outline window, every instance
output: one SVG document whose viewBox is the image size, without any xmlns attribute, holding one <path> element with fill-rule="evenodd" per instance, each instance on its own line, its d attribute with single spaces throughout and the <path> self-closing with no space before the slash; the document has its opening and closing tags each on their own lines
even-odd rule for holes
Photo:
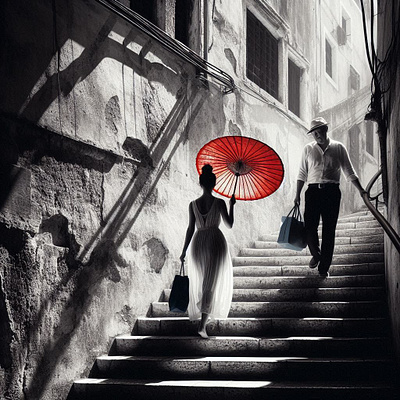
<svg viewBox="0 0 400 400">
<path fill-rule="evenodd" d="M 326 72 L 332 79 L 333 77 L 333 56 L 332 47 L 327 39 L 325 39 L 325 66 Z"/>
<path fill-rule="evenodd" d="M 351 37 L 351 19 L 347 12 L 342 8 L 342 19 L 341 26 L 342 30 L 344 33 L 345 37 L 344 44 L 346 44 L 348 40 L 350 43 Z"/>
<path fill-rule="evenodd" d="M 175 38 L 184 44 L 189 47 L 189 31 L 191 15 L 193 5 L 193 1 L 183 0 L 175 0 Z"/>
<path fill-rule="evenodd" d="M 162 0 L 125 0 L 130 4 L 130 8 L 144 18 L 166 32 L 169 36 L 173 37 L 187 46 L 192 47 L 194 41 L 190 34 L 191 28 L 195 30 L 197 29 L 192 27 L 193 19 L 193 15 L 194 0 L 170 0 L 166 1 Z"/>
<path fill-rule="evenodd" d="M 278 41 L 254 15 L 249 11 L 247 11 L 247 77 L 278 100 L 278 81 L 279 77 L 278 70 Z"/>
<path fill-rule="evenodd" d="M 152 23 L 157 25 L 156 16 L 157 0 L 131 0 L 130 3 L 130 8 Z"/>
<path fill-rule="evenodd" d="M 288 106 L 289 110 L 293 112 L 296 115 L 300 117 L 300 82 L 302 70 L 290 59 L 288 61 Z"/>
<path fill-rule="evenodd" d="M 374 132 L 374 125 L 372 121 L 366 121 L 366 150 L 369 154 L 373 155 L 374 153 L 374 136 L 373 138 Z"/>
<path fill-rule="evenodd" d="M 358 91 L 360 88 L 360 76 L 355 69 L 351 66 L 350 67 L 350 86 L 351 90 Z"/>
</svg>

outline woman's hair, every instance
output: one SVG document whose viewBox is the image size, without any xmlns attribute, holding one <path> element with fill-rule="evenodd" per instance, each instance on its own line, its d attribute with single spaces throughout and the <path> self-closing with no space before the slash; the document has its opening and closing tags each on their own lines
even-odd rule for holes
<svg viewBox="0 0 400 400">
<path fill-rule="evenodd" d="M 202 172 L 199 178 L 199 181 L 200 185 L 207 189 L 213 189 L 216 183 L 216 175 L 212 172 L 213 168 L 210 164 L 207 164 L 202 167 Z"/>
</svg>

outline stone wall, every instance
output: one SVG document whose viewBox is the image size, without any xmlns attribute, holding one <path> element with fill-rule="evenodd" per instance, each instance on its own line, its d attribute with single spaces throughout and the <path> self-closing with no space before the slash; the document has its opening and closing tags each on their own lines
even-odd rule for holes
<svg viewBox="0 0 400 400">
<path fill-rule="evenodd" d="M 400 166 L 400 133 L 399 129 L 400 119 L 400 102 L 399 98 L 400 88 L 400 79 L 399 56 L 400 39 L 398 32 L 394 38 L 392 28 L 398 26 L 400 18 L 400 10 L 397 3 L 387 0 L 379 3 L 379 29 L 378 46 L 380 58 L 387 55 L 389 46 L 393 51 L 385 68 L 381 85 L 387 85 L 390 81 L 389 89 L 383 98 L 383 106 L 386 111 L 384 115 L 387 126 L 387 144 L 385 149 L 387 156 L 388 190 L 387 218 L 395 231 L 400 235 L 400 190 L 399 186 Z M 398 360 L 400 358 L 400 290 L 399 286 L 400 278 L 400 256 L 398 251 L 387 236 L 385 236 L 385 251 L 386 273 L 389 307 L 392 324 L 392 330 Z"/>
<path fill-rule="evenodd" d="M 399 184 L 400 167 L 399 163 L 400 155 L 400 133 L 399 128 L 400 120 L 399 116 L 400 108 L 400 103 L 398 97 L 400 90 L 398 83 L 400 80 L 400 71 L 398 68 L 396 82 L 397 80 L 396 89 L 393 93 L 397 93 L 393 98 L 393 106 L 390 121 L 387 151 L 389 156 L 388 163 L 388 177 L 389 193 L 387 213 L 388 221 L 400 237 L 400 195 Z M 385 254 L 387 283 L 390 312 L 392 324 L 392 330 L 394 337 L 398 359 L 400 359 L 400 290 L 399 286 L 400 278 L 400 257 L 399 252 L 394 246 L 387 236 L 385 236 Z"/>
</svg>

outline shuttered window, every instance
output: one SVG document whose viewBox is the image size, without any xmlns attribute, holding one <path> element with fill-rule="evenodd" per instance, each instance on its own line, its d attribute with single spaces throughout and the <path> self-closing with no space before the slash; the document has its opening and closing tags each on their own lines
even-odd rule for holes
<svg viewBox="0 0 400 400">
<path fill-rule="evenodd" d="M 249 11 L 247 11 L 247 40 L 246 44 L 247 54 L 247 77 L 252 81 L 278 100 L 278 81 L 279 77 L 278 70 L 278 41 L 254 15 Z"/>
<path fill-rule="evenodd" d="M 300 88 L 301 70 L 293 61 L 289 59 L 288 62 L 288 106 L 289 110 L 295 114 L 300 117 Z"/>
<path fill-rule="evenodd" d="M 332 79 L 333 77 L 333 65 L 332 52 L 332 48 L 328 40 L 326 38 L 325 43 L 325 54 L 326 68 L 326 72 Z"/>
<path fill-rule="evenodd" d="M 360 89 L 360 76 L 355 69 L 351 66 L 350 67 L 350 86 L 352 90 L 357 91 Z"/>
</svg>

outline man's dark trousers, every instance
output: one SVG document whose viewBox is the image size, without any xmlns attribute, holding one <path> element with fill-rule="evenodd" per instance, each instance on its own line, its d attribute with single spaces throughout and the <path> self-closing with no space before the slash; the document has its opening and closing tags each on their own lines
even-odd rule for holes
<svg viewBox="0 0 400 400">
<path fill-rule="evenodd" d="M 304 218 L 307 235 L 307 243 L 311 253 L 314 258 L 321 261 L 317 270 L 323 273 L 328 271 L 332 261 L 335 242 L 335 233 L 339 212 L 341 196 L 341 192 L 338 184 L 310 184 L 305 193 L 305 205 Z M 321 247 L 319 246 L 318 229 L 321 216 L 322 220 L 322 236 Z"/>
</svg>

